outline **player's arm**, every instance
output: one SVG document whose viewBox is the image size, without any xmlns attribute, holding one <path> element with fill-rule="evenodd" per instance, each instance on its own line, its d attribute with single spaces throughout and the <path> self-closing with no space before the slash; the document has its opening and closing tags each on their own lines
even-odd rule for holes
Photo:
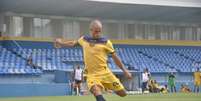
<svg viewBox="0 0 201 101">
<path fill-rule="evenodd" d="M 132 79 L 132 76 L 130 72 L 125 68 L 123 64 L 119 58 L 116 54 L 115 51 L 113 54 L 112 52 L 112 57 L 114 61 L 116 64 L 116 66 L 117 64 L 119 68 L 123 71 L 125 76 L 129 79 Z"/>
<path fill-rule="evenodd" d="M 67 41 L 63 40 L 59 38 L 56 39 L 54 44 L 55 48 L 59 48 L 67 46 L 65 47 L 72 47 L 78 44 L 77 40 Z"/>
</svg>

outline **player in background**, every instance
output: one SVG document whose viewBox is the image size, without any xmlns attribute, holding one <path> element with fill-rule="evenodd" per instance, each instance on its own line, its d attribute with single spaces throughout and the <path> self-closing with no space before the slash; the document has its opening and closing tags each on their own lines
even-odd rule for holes
<svg viewBox="0 0 201 101">
<path fill-rule="evenodd" d="M 77 65 L 76 69 L 75 67 L 74 70 L 73 74 L 74 84 L 74 90 L 76 93 L 76 95 L 80 95 L 81 88 L 81 84 L 83 80 L 83 72 L 80 66 L 81 65 Z"/>
<path fill-rule="evenodd" d="M 194 92 L 197 93 L 195 92 L 199 93 L 199 91 L 201 83 L 201 71 L 200 73 L 199 68 L 197 68 L 197 69 L 194 73 Z"/>
</svg>

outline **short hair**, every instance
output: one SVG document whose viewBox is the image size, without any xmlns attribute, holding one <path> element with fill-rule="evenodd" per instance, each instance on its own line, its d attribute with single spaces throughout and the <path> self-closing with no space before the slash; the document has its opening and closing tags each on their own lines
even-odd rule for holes
<svg viewBox="0 0 201 101">
<path fill-rule="evenodd" d="M 101 27 L 102 29 L 102 24 L 100 20 L 96 19 L 91 22 L 89 28 L 90 26 L 90 30 L 91 29 L 95 26 Z"/>
</svg>

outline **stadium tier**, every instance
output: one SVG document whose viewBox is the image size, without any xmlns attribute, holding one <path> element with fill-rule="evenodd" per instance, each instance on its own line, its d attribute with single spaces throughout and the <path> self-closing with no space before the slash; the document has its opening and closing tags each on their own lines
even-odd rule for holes
<svg viewBox="0 0 201 101">
<path fill-rule="evenodd" d="M 138 72 L 142 72 L 144 68 L 149 68 L 150 72 L 154 72 L 158 73 L 162 72 L 192 72 L 192 70 L 194 66 L 194 64 L 199 63 L 201 62 L 201 54 L 200 47 L 179 47 L 171 46 L 173 47 L 167 46 L 140 46 L 116 45 L 115 48 L 118 55 L 122 60 L 125 65 L 131 70 L 137 71 Z M 21 49 L 17 48 L 11 48 L 7 49 L 7 48 L 1 46 L 0 49 L 0 74 L 41 74 L 43 70 L 44 71 L 61 70 L 72 70 L 74 65 L 80 63 L 78 64 L 83 64 L 83 56 L 81 48 L 64 48 L 60 49 L 48 48 L 25 48 Z M 118 70 L 118 68 L 115 64 L 111 57 L 109 57 L 108 63 L 109 67 L 113 70 Z M 31 56 L 34 65 L 35 65 L 42 68 L 42 70 L 33 68 L 29 65 L 27 63 L 27 59 Z"/>
</svg>

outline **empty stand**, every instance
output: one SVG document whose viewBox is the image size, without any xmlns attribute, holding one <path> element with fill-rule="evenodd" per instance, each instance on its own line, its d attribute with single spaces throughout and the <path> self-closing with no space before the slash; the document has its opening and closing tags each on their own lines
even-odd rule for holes
<svg viewBox="0 0 201 101">
<path fill-rule="evenodd" d="M 83 58 L 82 49 L 80 48 L 68 48 L 56 49 L 52 48 L 46 49 L 36 48 L 38 49 L 32 48 L 28 48 L 20 49 L 16 48 L 10 49 L 9 50 L 0 46 L 0 74 L 39 74 L 43 72 L 41 71 L 63 70 L 72 70 L 74 65 L 77 64 L 83 64 Z M 146 46 L 141 46 L 143 47 L 135 46 L 128 46 L 124 45 L 126 46 L 119 46 L 115 47 L 117 54 L 121 59 L 124 64 L 131 70 L 142 72 L 144 68 L 148 68 L 151 72 L 192 72 L 193 64 L 196 63 L 200 63 L 201 59 L 201 53 L 200 48 L 186 47 L 166 47 L 152 46 L 154 47 Z M 42 68 L 42 70 L 40 69 L 34 69 L 27 64 L 27 60 L 29 56 L 31 56 L 34 64 Z M 108 65 L 111 69 L 115 70 L 119 70 L 118 69 L 116 65 L 112 59 L 109 55 L 108 61 Z"/>
</svg>

